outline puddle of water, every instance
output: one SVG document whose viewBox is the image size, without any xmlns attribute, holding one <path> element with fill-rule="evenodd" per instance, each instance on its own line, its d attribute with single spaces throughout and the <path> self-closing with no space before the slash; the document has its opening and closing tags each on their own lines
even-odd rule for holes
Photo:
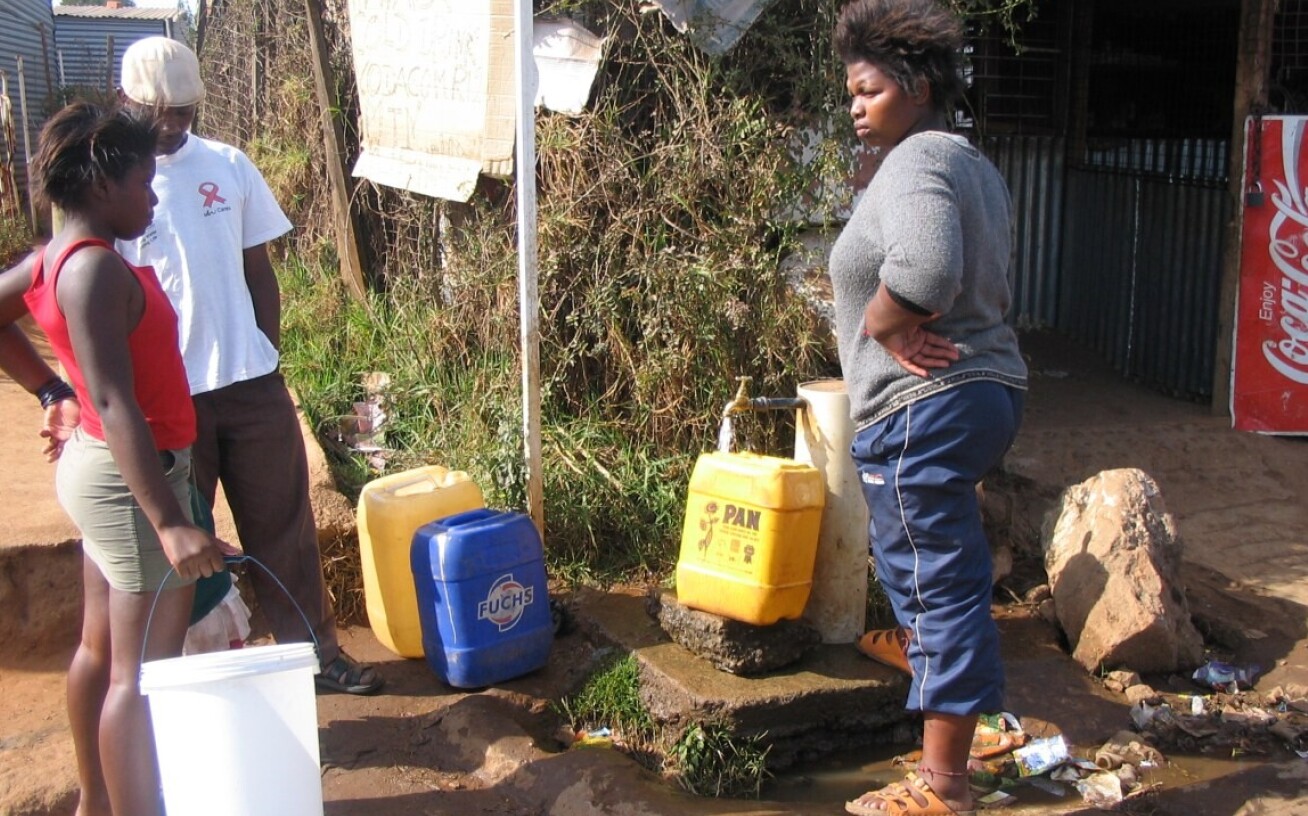
<svg viewBox="0 0 1308 816">
<path fill-rule="evenodd" d="M 839 804 L 904 778 L 905 768 L 892 764 L 894 757 L 913 751 L 916 746 L 882 746 L 871 747 L 788 770 L 769 782 L 762 792 L 762 798 L 771 801 Z M 1140 779 L 1144 785 L 1160 785 L 1164 790 L 1219 778 L 1262 763 L 1252 759 L 1215 758 L 1206 756 L 1173 756 L 1166 767 L 1140 770 Z M 1037 783 L 1024 782 L 1008 791 L 1017 798 L 1015 804 L 1003 808 L 1005 812 L 1041 811 L 1050 812 L 1050 806 L 1069 805 L 1083 806 L 1080 794 L 1071 785 L 1054 782 L 1044 777 Z M 1071 756 L 1086 756 L 1094 752 L 1072 747 Z"/>
</svg>

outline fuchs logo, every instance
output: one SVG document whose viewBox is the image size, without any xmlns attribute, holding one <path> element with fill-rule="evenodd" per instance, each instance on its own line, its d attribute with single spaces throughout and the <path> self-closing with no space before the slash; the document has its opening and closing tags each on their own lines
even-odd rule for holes
<svg viewBox="0 0 1308 816">
<path fill-rule="evenodd" d="M 504 632 L 514 627 L 519 621 L 526 607 L 534 602 L 534 586 L 524 586 L 514 579 L 511 573 L 501 577 L 494 582 L 485 599 L 478 604 L 477 620 L 488 620 L 497 626 L 499 632 Z"/>
</svg>

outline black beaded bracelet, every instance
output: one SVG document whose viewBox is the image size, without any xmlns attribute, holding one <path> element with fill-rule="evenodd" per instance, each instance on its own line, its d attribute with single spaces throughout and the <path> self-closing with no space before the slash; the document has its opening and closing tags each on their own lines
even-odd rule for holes
<svg viewBox="0 0 1308 816">
<path fill-rule="evenodd" d="M 47 409 L 58 402 L 67 399 L 76 399 L 75 391 L 69 384 L 59 377 L 55 377 L 47 382 L 37 389 L 36 394 L 43 409 Z"/>
</svg>

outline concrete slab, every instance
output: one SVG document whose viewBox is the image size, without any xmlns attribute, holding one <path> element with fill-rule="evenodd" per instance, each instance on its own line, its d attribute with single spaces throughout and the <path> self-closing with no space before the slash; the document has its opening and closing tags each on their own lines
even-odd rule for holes
<svg viewBox="0 0 1308 816">
<path fill-rule="evenodd" d="M 757 677 L 739 677 L 716 669 L 711 663 L 668 639 L 648 610 L 646 598 L 638 589 L 616 588 L 609 591 L 581 590 L 576 601 L 579 619 L 587 634 L 634 654 L 642 666 L 642 696 L 653 717 L 662 724 L 676 727 L 691 722 L 717 722 L 742 737 L 762 736 L 771 747 L 769 767 L 780 768 L 840 749 L 886 741 L 893 726 L 907 717 L 902 707 L 908 685 L 906 676 L 860 656 L 852 646 L 821 645 L 794 665 Z"/>
</svg>

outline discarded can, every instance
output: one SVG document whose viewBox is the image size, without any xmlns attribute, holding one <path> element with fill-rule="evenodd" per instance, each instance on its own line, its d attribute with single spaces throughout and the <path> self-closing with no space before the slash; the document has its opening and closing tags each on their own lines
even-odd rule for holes
<svg viewBox="0 0 1308 816">
<path fill-rule="evenodd" d="M 1024 777 L 1043 774 L 1057 767 L 1067 761 L 1069 757 L 1068 748 L 1061 734 L 1052 737 L 1034 740 L 1012 753 L 1020 775 Z"/>
<path fill-rule="evenodd" d="M 1238 692 L 1240 686 L 1250 688 L 1259 672 L 1259 666 L 1240 667 L 1223 661 L 1210 660 L 1195 670 L 1191 678 L 1201 685 L 1220 691 L 1232 693 Z"/>
</svg>

